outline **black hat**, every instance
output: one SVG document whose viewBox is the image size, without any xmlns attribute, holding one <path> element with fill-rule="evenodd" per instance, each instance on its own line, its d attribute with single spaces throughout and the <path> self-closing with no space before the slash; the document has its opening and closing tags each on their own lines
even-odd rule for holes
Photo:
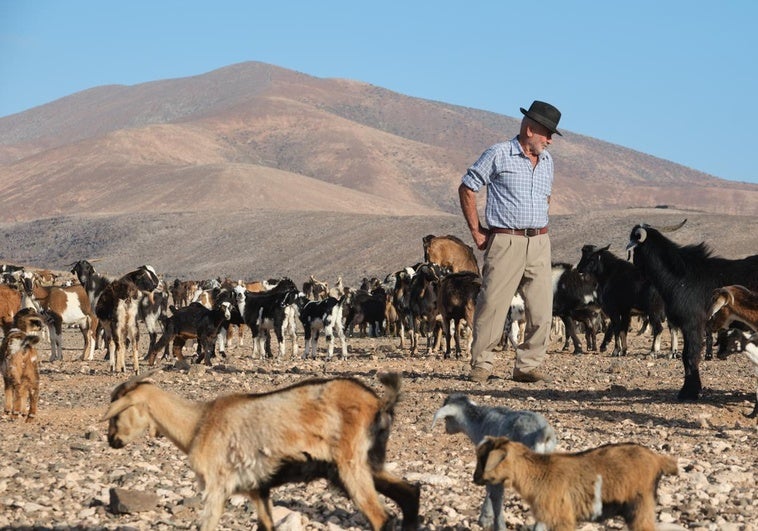
<svg viewBox="0 0 758 531">
<path fill-rule="evenodd" d="M 520 108 L 520 111 L 526 116 L 544 126 L 554 134 L 563 135 L 556 129 L 561 116 L 560 111 L 555 107 L 545 102 L 534 100 L 529 109 Z"/>
</svg>

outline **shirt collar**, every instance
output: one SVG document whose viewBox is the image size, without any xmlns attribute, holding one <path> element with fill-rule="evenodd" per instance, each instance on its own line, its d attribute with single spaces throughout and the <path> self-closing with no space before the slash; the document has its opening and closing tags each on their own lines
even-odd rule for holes
<svg viewBox="0 0 758 531">
<path fill-rule="evenodd" d="M 511 155 L 519 155 L 523 157 L 529 159 L 522 147 L 518 140 L 518 134 L 510 140 Z M 539 160 L 545 160 L 547 157 L 547 150 L 544 150 L 538 157 Z"/>
</svg>

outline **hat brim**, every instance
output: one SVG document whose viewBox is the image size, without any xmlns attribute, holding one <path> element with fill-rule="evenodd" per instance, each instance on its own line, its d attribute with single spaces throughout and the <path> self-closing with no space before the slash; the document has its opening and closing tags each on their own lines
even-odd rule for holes
<svg viewBox="0 0 758 531">
<path fill-rule="evenodd" d="M 546 121 L 543 117 L 538 115 L 532 114 L 527 110 L 523 108 L 520 108 L 520 111 L 526 116 L 547 128 L 551 132 L 558 135 L 563 136 L 562 133 L 557 130 L 554 125 Z"/>
</svg>

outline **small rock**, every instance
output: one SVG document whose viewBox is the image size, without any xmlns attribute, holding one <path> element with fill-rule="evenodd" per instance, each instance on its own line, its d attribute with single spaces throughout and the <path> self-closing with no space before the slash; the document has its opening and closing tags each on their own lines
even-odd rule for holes
<svg viewBox="0 0 758 531">
<path fill-rule="evenodd" d="M 129 514 L 153 510 L 158 506 L 159 498 L 154 494 L 141 491 L 137 491 L 118 488 L 110 488 L 110 498 L 109 509 L 115 514 Z"/>
</svg>

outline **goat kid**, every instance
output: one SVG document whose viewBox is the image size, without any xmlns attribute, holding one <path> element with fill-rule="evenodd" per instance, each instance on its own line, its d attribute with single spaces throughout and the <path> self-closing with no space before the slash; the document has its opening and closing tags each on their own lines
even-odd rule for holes
<svg viewBox="0 0 758 531">
<path fill-rule="evenodd" d="M 392 523 L 376 490 L 397 502 L 403 513 L 403 530 L 417 529 L 420 488 L 392 475 L 384 470 L 386 448 L 401 382 L 398 373 L 379 376 L 386 393 L 381 399 L 369 387 L 353 379 L 310 380 L 268 393 L 227 395 L 208 402 L 193 402 L 161 389 L 149 380 L 135 378 L 118 386 L 113 392 L 104 420 L 109 420 L 108 439 L 111 448 L 122 448 L 147 430 L 152 435 L 163 434 L 189 457 L 189 464 L 197 476 L 204 504 L 200 527 L 201 531 L 215 530 L 223 512 L 225 501 L 235 493 L 246 494 L 255 504 L 261 530 L 274 530 L 270 490 L 279 485 L 318 478 L 327 478 L 343 489 L 369 521 L 373 531 L 392 529 Z"/>
<path fill-rule="evenodd" d="M 658 454 L 643 446 L 632 443 L 610 444 L 576 453 L 537 454 L 523 444 L 504 437 L 486 437 L 477 449 L 477 465 L 474 477 L 475 484 L 503 484 L 512 486 L 529 505 L 537 522 L 537 528 L 558 531 L 575 530 L 577 521 L 602 520 L 620 515 L 631 531 L 654 531 L 656 494 L 657 486 L 662 475 L 674 475 L 678 473 L 676 458 Z"/>
<path fill-rule="evenodd" d="M 35 346 L 39 341 L 39 336 L 33 333 L 29 334 L 21 330 L 13 328 L 6 334 L 0 346 L 0 371 L 3 375 L 5 396 L 4 412 L 14 418 L 24 414 L 28 410 L 26 417 L 26 422 L 33 421 L 37 413 L 39 397 L 39 362 L 37 350 Z M 41 318 L 38 318 L 38 322 L 34 325 L 38 331 L 42 329 L 43 325 Z"/>
<path fill-rule="evenodd" d="M 538 453 L 553 452 L 557 443 L 557 438 L 554 430 L 543 416 L 535 412 L 514 410 L 504 407 L 479 406 L 462 393 L 455 393 L 448 396 L 441 407 L 434 415 L 432 429 L 438 420 L 445 419 L 446 434 L 464 433 L 476 445 L 480 444 L 486 436 L 504 436 L 523 443 Z M 500 531 L 506 529 L 503 511 L 504 488 L 502 484 L 486 485 L 486 496 L 480 512 L 479 523 L 485 531 Z"/>
<path fill-rule="evenodd" d="M 334 335 L 339 336 L 342 360 L 347 357 L 347 349 L 342 320 L 342 306 L 345 296 L 340 299 L 329 297 L 320 301 L 308 301 L 300 310 L 299 318 L 304 328 L 305 345 L 303 359 L 310 357 L 315 359 L 317 354 L 317 346 L 319 335 L 323 330 L 328 346 L 326 351 L 330 360 L 334 351 Z"/>
</svg>

